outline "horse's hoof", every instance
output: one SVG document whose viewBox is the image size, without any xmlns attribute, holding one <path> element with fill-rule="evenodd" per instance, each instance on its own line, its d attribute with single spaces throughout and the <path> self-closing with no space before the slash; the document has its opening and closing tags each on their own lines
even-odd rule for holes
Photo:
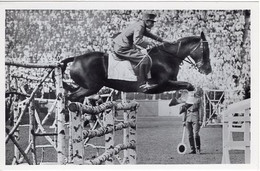
<svg viewBox="0 0 260 171">
<path fill-rule="evenodd" d="M 194 86 L 190 84 L 189 86 L 188 84 L 187 90 L 190 91 L 194 91 L 195 89 L 195 87 Z"/>
<path fill-rule="evenodd" d="M 68 100 L 72 102 L 77 102 L 76 98 L 72 95 L 74 94 L 69 94 L 67 97 Z"/>
<path fill-rule="evenodd" d="M 173 97 L 169 104 L 170 108 L 172 106 L 178 105 L 179 104 L 177 100 L 174 98 Z"/>
</svg>

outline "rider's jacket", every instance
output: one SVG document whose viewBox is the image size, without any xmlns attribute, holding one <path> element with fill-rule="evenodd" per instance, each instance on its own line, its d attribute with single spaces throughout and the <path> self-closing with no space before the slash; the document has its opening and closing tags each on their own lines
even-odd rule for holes
<svg viewBox="0 0 260 171">
<path fill-rule="evenodd" d="M 145 36 L 161 42 L 163 41 L 162 38 L 159 37 L 151 33 L 146 26 L 144 21 L 139 21 L 129 26 L 121 33 L 114 39 L 114 43 L 122 47 L 126 47 L 132 48 L 134 44 L 135 45 L 138 45 L 144 48 L 146 48 L 150 43 L 147 42 L 143 40 L 143 36 Z"/>
</svg>

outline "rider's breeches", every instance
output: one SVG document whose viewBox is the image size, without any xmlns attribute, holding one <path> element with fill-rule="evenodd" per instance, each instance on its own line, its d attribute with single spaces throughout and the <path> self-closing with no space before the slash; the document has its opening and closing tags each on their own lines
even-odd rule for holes
<svg viewBox="0 0 260 171">
<path fill-rule="evenodd" d="M 135 74 L 138 76 L 145 77 L 150 70 L 151 65 L 151 61 L 150 57 L 146 54 L 143 54 L 139 49 L 126 47 L 122 47 L 116 44 L 114 44 L 114 50 L 117 55 L 119 55 L 119 58 L 122 59 L 130 61 L 133 66 Z"/>
</svg>

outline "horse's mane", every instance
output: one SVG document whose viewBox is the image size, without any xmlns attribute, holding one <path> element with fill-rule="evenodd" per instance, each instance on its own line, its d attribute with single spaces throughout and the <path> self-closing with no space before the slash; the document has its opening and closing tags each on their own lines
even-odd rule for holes
<svg viewBox="0 0 260 171">
<path fill-rule="evenodd" d="M 171 44 L 179 44 L 180 42 L 184 45 L 191 42 L 193 40 L 195 42 L 199 41 L 201 38 L 200 36 L 186 36 L 188 37 L 184 37 L 180 38 L 176 41 Z M 166 46 L 167 46 L 167 43 L 169 46 L 169 43 L 165 42 L 163 43 L 161 43 L 158 47 L 162 48 Z"/>
<path fill-rule="evenodd" d="M 201 38 L 200 36 L 186 36 L 188 37 L 183 37 L 172 43 L 164 42 L 160 44 L 157 46 L 152 47 L 146 50 L 149 52 L 153 51 L 154 50 L 156 51 L 158 49 L 166 49 L 168 47 L 173 45 L 174 46 L 175 46 L 177 52 L 178 47 L 180 44 L 181 41 L 181 45 L 187 45 L 185 44 L 193 42 L 195 43 L 199 42 Z"/>
<path fill-rule="evenodd" d="M 177 40 L 178 43 L 181 42 L 184 44 L 188 43 L 186 42 L 193 40 L 191 39 L 195 40 L 199 40 L 202 38 L 199 36 L 186 36 L 188 37 L 183 37 Z"/>
</svg>

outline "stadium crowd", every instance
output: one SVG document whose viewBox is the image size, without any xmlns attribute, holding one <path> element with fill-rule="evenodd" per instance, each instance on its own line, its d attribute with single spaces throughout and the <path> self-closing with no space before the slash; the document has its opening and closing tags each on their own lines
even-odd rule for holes
<svg viewBox="0 0 260 171">
<path fill-rule="evenodd" d="M 92 51 L 100 51 L 107 52 L 111 51 L 112 39 L 115 34 L 121 31 L 129 24 L 141 18 L 144 11 L 140 10 L 6 10 L 6 35 L 5 39 L 6 51 L 5 61 L 10 61 L 36 63 L 46 63 L 58 61 L 65 58 L 82 54 Z M 155 34 L 172 41 L 188 36 L 199 35 L 203 30 L 209 43 L 213 73 L 207 76 L 201 74 L 194 69 L 189 64 L 184 63 L 181 68 L 178 79 L 187 81 L 197 86 L 213 89 L 230 90 L 235 93 L 231 94 L 229 98 L 233 98 L 242 99 L 245 95 L 245 90 L 250 89 L 250 12 L 242 10 L 162 10 L 149 11 L 157 14 L 157 21 L 152 31 Z M 30 74 L 34 76 L 41 77 L 47 72 L 43 69 L 24 69 L 20 68 L 19 73 Z M 13 68 L 12 73 L 18 71 Z M 238 79 L 234 83 L 234 77 Z"/>
</svg>

